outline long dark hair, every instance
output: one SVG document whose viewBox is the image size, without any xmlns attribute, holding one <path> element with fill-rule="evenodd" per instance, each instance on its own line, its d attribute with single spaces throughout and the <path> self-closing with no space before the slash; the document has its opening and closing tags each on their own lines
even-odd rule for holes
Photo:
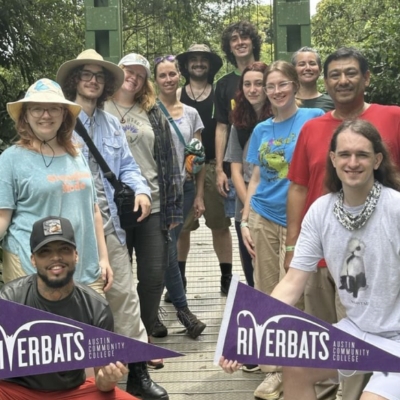
<svg viewBox="0 0 400 400">
<path fill-rule="evenodd" d="M 264 73 L 269 67 L 263 62 L 256 61 L 245 68 L 241 76 L 238 89 L 235 95 L 235 107 L 231 114 L 231 121 L 237 130 L 239 141 L 243 148 L 257 123 L 265 120 L 271 116 L 271 105 L 267 97 L 258 117 L 253 107 L 244 95 L 243 86 L 246 73 L 252 71 Z"/>
<path fill-rule="evenodd" d="M 351 131 L 364 137 L 371 142 L 375 154 L 382 153 L 382 161 L 379 166 L 378 169 L 374 170 L 374 178 L 385 186 L 400 192 L 400 174 L 391 156 L 378 131 L 372 124 L 367 121 L 359 119 L 344 121 L 335 131 L 331 140 L 329 150 L 331 152 L 335 152 L 337 147 L 337 141 L 338 135 L 346 129 L 350 129 Z M 338 176 L 328 153 L 325 180 L 325 185 L 329 193 L 330 192 L 338 192 L 342 187 L 342 183 Z"/>
</svg>

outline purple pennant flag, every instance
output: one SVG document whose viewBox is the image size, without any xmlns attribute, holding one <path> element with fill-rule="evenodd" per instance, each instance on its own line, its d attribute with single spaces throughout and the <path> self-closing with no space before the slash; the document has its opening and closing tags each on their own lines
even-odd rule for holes
<svg viewBox="0 0 400 400">
<path fill-rule="evenodd" d="M 231 283 L 217 345 L 214 361 L 217 365 L 221 355 L 230 360 L 236 360 L 241 363 L 248 364 L 293 366 L 349 370 L 392 372 L 400 372 L 400 358 L 353 336 L 323 321 L 273 298 L 238 281 L 238 277 L 234 276 Z"/>
<path fill-rule="evenodd" d="M 178 357 L 182 354 L 136 340 L 60 316 L 6 300 L 0 300 L 0 379 L 15 377 L 102 366 L 118 361 L 123 363 L 147 361 L 151 359 Z"/>
</svg>

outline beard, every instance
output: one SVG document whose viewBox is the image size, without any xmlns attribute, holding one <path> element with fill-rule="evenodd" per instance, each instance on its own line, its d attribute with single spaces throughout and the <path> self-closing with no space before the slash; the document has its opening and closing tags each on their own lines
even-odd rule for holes
<svg viewBox="0 0 400 400">
<path fill-rule="evenodd" d="M 195 71 L 191 70 L 189 72 L 190 80 L 201 81 L 207 80 L 209 72 L 207 69 L 203 69 L 200 73 L 200 71 L 193 72 Z"/>
<path fill-rule="evenodd" d="M 102 95 L 103 91 L 97 91 L 98 88 L 96 86 L 92 87 L 98 92 L 94 93 L 86 93 L 85 90 L 78 86 L 76 94 L 78 95 L 86 101 L 91 102 L 98 99 Z"/>
<path fill-rule="evenodd" d="M 61 279 L 53 280 L 49 279 L 47 275 L 41 273 L 41 272 L 37 271 L 37 274 L 40 278 L 45 284 L 48 287 L 52 289 L 59 289 L 65 286 L 71 282 L 73 278 L 73 276 L 75 272 L 75 268 L 72 270 L 68 271 L 67 275 L 63 278 Z"/>
</svg>

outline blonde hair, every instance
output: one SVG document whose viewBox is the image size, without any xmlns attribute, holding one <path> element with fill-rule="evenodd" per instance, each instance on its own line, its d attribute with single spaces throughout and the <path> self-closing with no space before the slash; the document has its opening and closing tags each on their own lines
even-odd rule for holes
<svg viewBox="0 0 400 400">
<path fill-rule="evenodd" d="M 146 78 L 140 91 L 134 95 L 134 99 L 133 100 L 137 102 L 143 111 L 148 112 L 153 108 L 156 103 L 156 98 L 157 98 L 155 89 L 153 84 L 146 75 Z M 124 65 L 119 66 L 124 70 Z"/>
</svg>

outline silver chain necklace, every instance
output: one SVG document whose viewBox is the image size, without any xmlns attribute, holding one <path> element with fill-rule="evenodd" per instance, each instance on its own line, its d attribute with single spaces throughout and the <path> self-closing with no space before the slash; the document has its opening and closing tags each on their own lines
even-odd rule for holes
<svg viewBox="0 0 400 400">
<path fill-rule="evenodd" d="M 338 194 L 338 200 L 335 202 L 333 211 L 335 216 L 341 224 L 344 227 L 348 230 L 352 231 L 356 229 L 360 229 L 368 220 L 371 216 L 376 207 L 378 201 L 381 193 L 381 184 L 376 180 L 371 190 L 366 199 L 364 206 L 362 210 L 359 214 L 355 216 L 345 210 L 343 205 L 344 197 L 343 189 L 342 188 Z"/>
</svg>

